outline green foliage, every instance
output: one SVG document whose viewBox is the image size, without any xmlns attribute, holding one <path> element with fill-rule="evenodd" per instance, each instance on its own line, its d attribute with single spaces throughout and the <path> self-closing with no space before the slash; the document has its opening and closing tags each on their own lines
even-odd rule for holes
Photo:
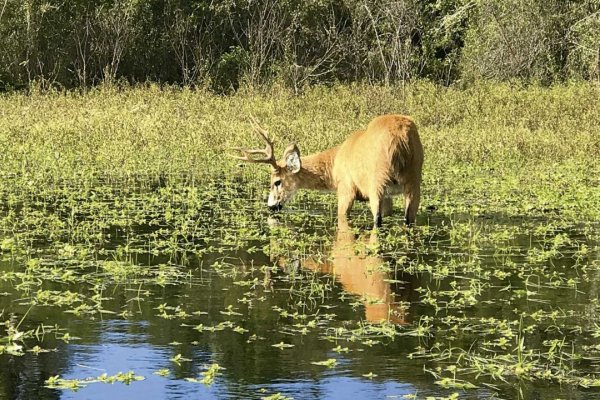
<svg viewBox="0 0 600 400">
<path fill-rule="evenodd" d="M 281 83 L 299 93 L 307 84 L 342 82 L 390 83 L 425 78 L 448 84 L 462 78 L 503 80 L 520 79 L 554 82 L 570 78 L 597 80 L 599 76 L 600 38 L 600 5 L 597 0 L 571 2 L 532 0 L 524 1 L 455 0 L 401 1 L 379 0 L 320 0 L 316 1 L 236 0 L 214 2 L 203 0 L 97 0 L 60 2 L 52 0 L 1 0 L 0 5 L 0 90 L 36 87 L 88 87 L 101 83 L 156 81 L 206 87 L 223 94 L 243 86 L 258 87 Z"/>
<path fill-rule="evenodd" d="M 62 378 L 58 375 L 48 378 L 45 382 L 46 387 L 54 389 L 68 389 L 75 392 L 83 388 L 92 383 L 99 383 L 114 384 L 115 382 L 119 382 L 128 385 L 136 381 L 141 381 L 145 379 L 143 376 L 135 375 L 134 371 L 129 371 L 126 373 L 118 372 L 117 374 L 110 376 L 106 373 L 94 378 L 93 377 L 82 379 L 66 379 Z"/>
<path fill-rule="evenodd" d="M 593 27 L 600 19 L 598 4 L 581 4 L 575 5 L 563 2 L 552 2 L 533 0 L 526 1 L 506 0 L 501 2 L 484 0 L 480 2 L 472 18 L 466 41 L 462 62 L 463 76 L 472 79 L 485 78 L 499 80 L 519 79 L 552 82 L 576 75 L 589 79 L 598 76 L 593 73 L 597 67 L 597 60 L 581 49 L 581 43 L 585 41 L 597 53 L 600 43 Z M 576 57 L 578 53 L 587 58 L 578 58 L 585 64 L 577 66 L 568 62 L 569 58 Z"/>
<path fill-rule="evenodd" d="M 18 94 L 0 96 L 0 172 L 5 179 L 11 177 L 26 190 L 31 185 L 53 182 L 57 185 L 64 181 L 91 184 L 96 180 L 129 181 L 144 185 L 163 184 L 170 179 L 202 180 L 207 175 L 240 173 L 234 161 L 222 157 L 228 148 L 256 144 L 246 117 L 252 112 L 277 138 L 280 148 L 295 140 L 305 154 L 338 144 L 351 132 L 367 124 L 370 118 L 383 113 L 400 112 L 411 115 L 418 122 L 427 154 L 426 172 L 437 181 L 451 176 L 451 165 L 470 165 L 469 169 L 486 168 L 500 179 L 500 172 L 514 171 L 519 173 L 525 168 L 548 169 L 555 164 L 573 170 L 579 165 L 595 166 L 600 147 L 599 136 L 600 116 L 591 105 L 600 102 L 597 87 L 587 84 L 576 84 L 547 88 L 532 86 L 526 88 L 505 84 L 481 84 L 468 89 L 450 88 L 420 82 L 410 85 L 386 87 L 355 86 L 315 87 L 305 91 L 302 97 L 295 97 L 288 91 L 279 89 L 264 93 L 244 92 L 225 98 L 205 92 L 148 86 L 121 91 L 105 86 L 91 91 L 84 96 L 73 93 L 59 93 L 26 95 Z M 522 179 L 531 180 L 526 172 Z"/>
</svg>

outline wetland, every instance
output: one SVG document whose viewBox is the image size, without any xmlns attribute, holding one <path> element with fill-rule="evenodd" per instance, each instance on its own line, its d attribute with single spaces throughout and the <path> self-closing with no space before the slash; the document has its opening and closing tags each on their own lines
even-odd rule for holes
<svg viewBox="0 0 600 400">
<path fill-rule="evenodd" d="M 441 87 L 423 81 L 401 87 L 343 86 L 311 88 L 299 96 L 277 88 L 267 92 L 244 91 L 228 97 L 192 90 L 151 85 L 134 88 L 102 87 L 86 92 L 0 94 L 0 399 L 191 398 L 343 399 L 348 397 L 414 399 L 441 398 L 539 398 L 600 399 L 600 112 L 600 90 L 596 84 L 575 84 L 547 87 L 481 83 L 468 88 Z M 228 147 L 256 145 L 247 116 L 252 112 L 275 137 L 278 151 L 295 140 L 305 155 L 335 145 L 375 116 L 392 112 L 411 115 L 418 124 L 425 151 L 422 200 L 415 228 L 404 228 L 401 197 L 394 201 L 395 212 L 378 231 L 371 231 L 371 215 L 366 204 L 354 206 L 349 229 L 337 230 L 335 194 L 303 191 L 276 216 L 267 211 L 268 169 L 257 165 L 242 165 L 226 157 Z"/>
</svg>

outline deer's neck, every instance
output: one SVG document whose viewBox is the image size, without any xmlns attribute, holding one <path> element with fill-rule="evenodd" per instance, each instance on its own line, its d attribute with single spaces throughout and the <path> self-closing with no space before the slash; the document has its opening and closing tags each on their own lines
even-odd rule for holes
<svg viewBox="0 0 600 400">
<path fill-rule="evenodd" d="M 302 167 L 299 172 L 300 186 L 305 189 L 324 190 L 336 190 L 336 185 L 333 176 L 333 165 L 335 157 L 337 153 L 338 147 L 334 147 L 325 151 L 301 158 L 301 163 Z"/>
</svg>

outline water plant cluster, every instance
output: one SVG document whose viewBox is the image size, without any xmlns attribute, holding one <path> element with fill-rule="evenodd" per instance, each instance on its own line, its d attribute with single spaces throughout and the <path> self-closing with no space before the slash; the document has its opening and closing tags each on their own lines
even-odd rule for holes
<svg viewBox="0 0 600 400">
<path fill-rule="evenodd" d="M 197 91 L 150 87 L 122 90 L 106 87 L 86 93 L 13 94 L 0 96 L 0 397 L 56 398 L 75 390 L 97 399 L 112 393 L 153 393 L 282 398 L 337 397 L 349 384 L 366 395 L 404 398 L 528 398 L 537 397 L 600 398 L 600 338 L 598 288 L 600 280 L 600 118 L 596 110 L 600 95 L 596 86 L 576 85 L 547 88 L 484 84 L 463 90 L 418 83 L 401 88 L 353 87 L 314 88 L 300 97 L 281 91 L 221 97 Z M 242 166 L 224 156 L 228 147 L 257 144 L 245 115 L 252 113 L 276 136 L 280 150 L 289 141 L 297 141 L 303 155 L 341 142 L 347 133 L 366 124 L 373 116 L 389 112 L 409 113 L 418 122 L 426 153 L 422 207 L 416 229 L 406 230 L 399 212 L 371 233 L 368 207 L 357 207 L 351 216 L 352 232 L 336 231 L 334 194 L 301 192 L 287 210 L 275 218 L 266 211 L 267 172 L 259 166 Z"/>
</svg>

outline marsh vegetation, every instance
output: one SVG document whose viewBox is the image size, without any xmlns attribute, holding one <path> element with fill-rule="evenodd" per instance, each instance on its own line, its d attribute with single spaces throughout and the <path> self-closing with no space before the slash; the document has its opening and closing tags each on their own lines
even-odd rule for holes
<svg viewBox="0 0 600 400">
<path fill-rule="evenodd" d="M 463 89 L 416 82 L 411 85 L 380 87 L 358 85 L 308 88 L 301 96 L 276 87 L 267 92 L 241 91 L 227 98 L 206 92 L 153 86 L 123 89 L 104 85 L 83 94 L 72 92 L 0 95 L 0 398 L 152 397 L 341 398 L 347 396 L 409 398 L 600 398 L 600 221 L 600 90 L 592 83 L 547 87 L 484 83 Z M 333 146 L 377 115 L 391 112 L 411 115 L 418 125 L 425 152 L 421 206 L 414 229 L 404 228 L 401 199 L 394 205 L 398 211 L 375 234 L 367 205 L 353 208 L 351 231 L 336 231 L 336 195 L 303 191 L 274 221 L 267 211 L 268 169 L 257 165 L 242 165 L 224 156 L 227 147 L 256 144 L 246 116 L 252 113 L 276 136 L 278 151 L 293 140 L 301 145 L 305 154 Z"/>
</svg>

